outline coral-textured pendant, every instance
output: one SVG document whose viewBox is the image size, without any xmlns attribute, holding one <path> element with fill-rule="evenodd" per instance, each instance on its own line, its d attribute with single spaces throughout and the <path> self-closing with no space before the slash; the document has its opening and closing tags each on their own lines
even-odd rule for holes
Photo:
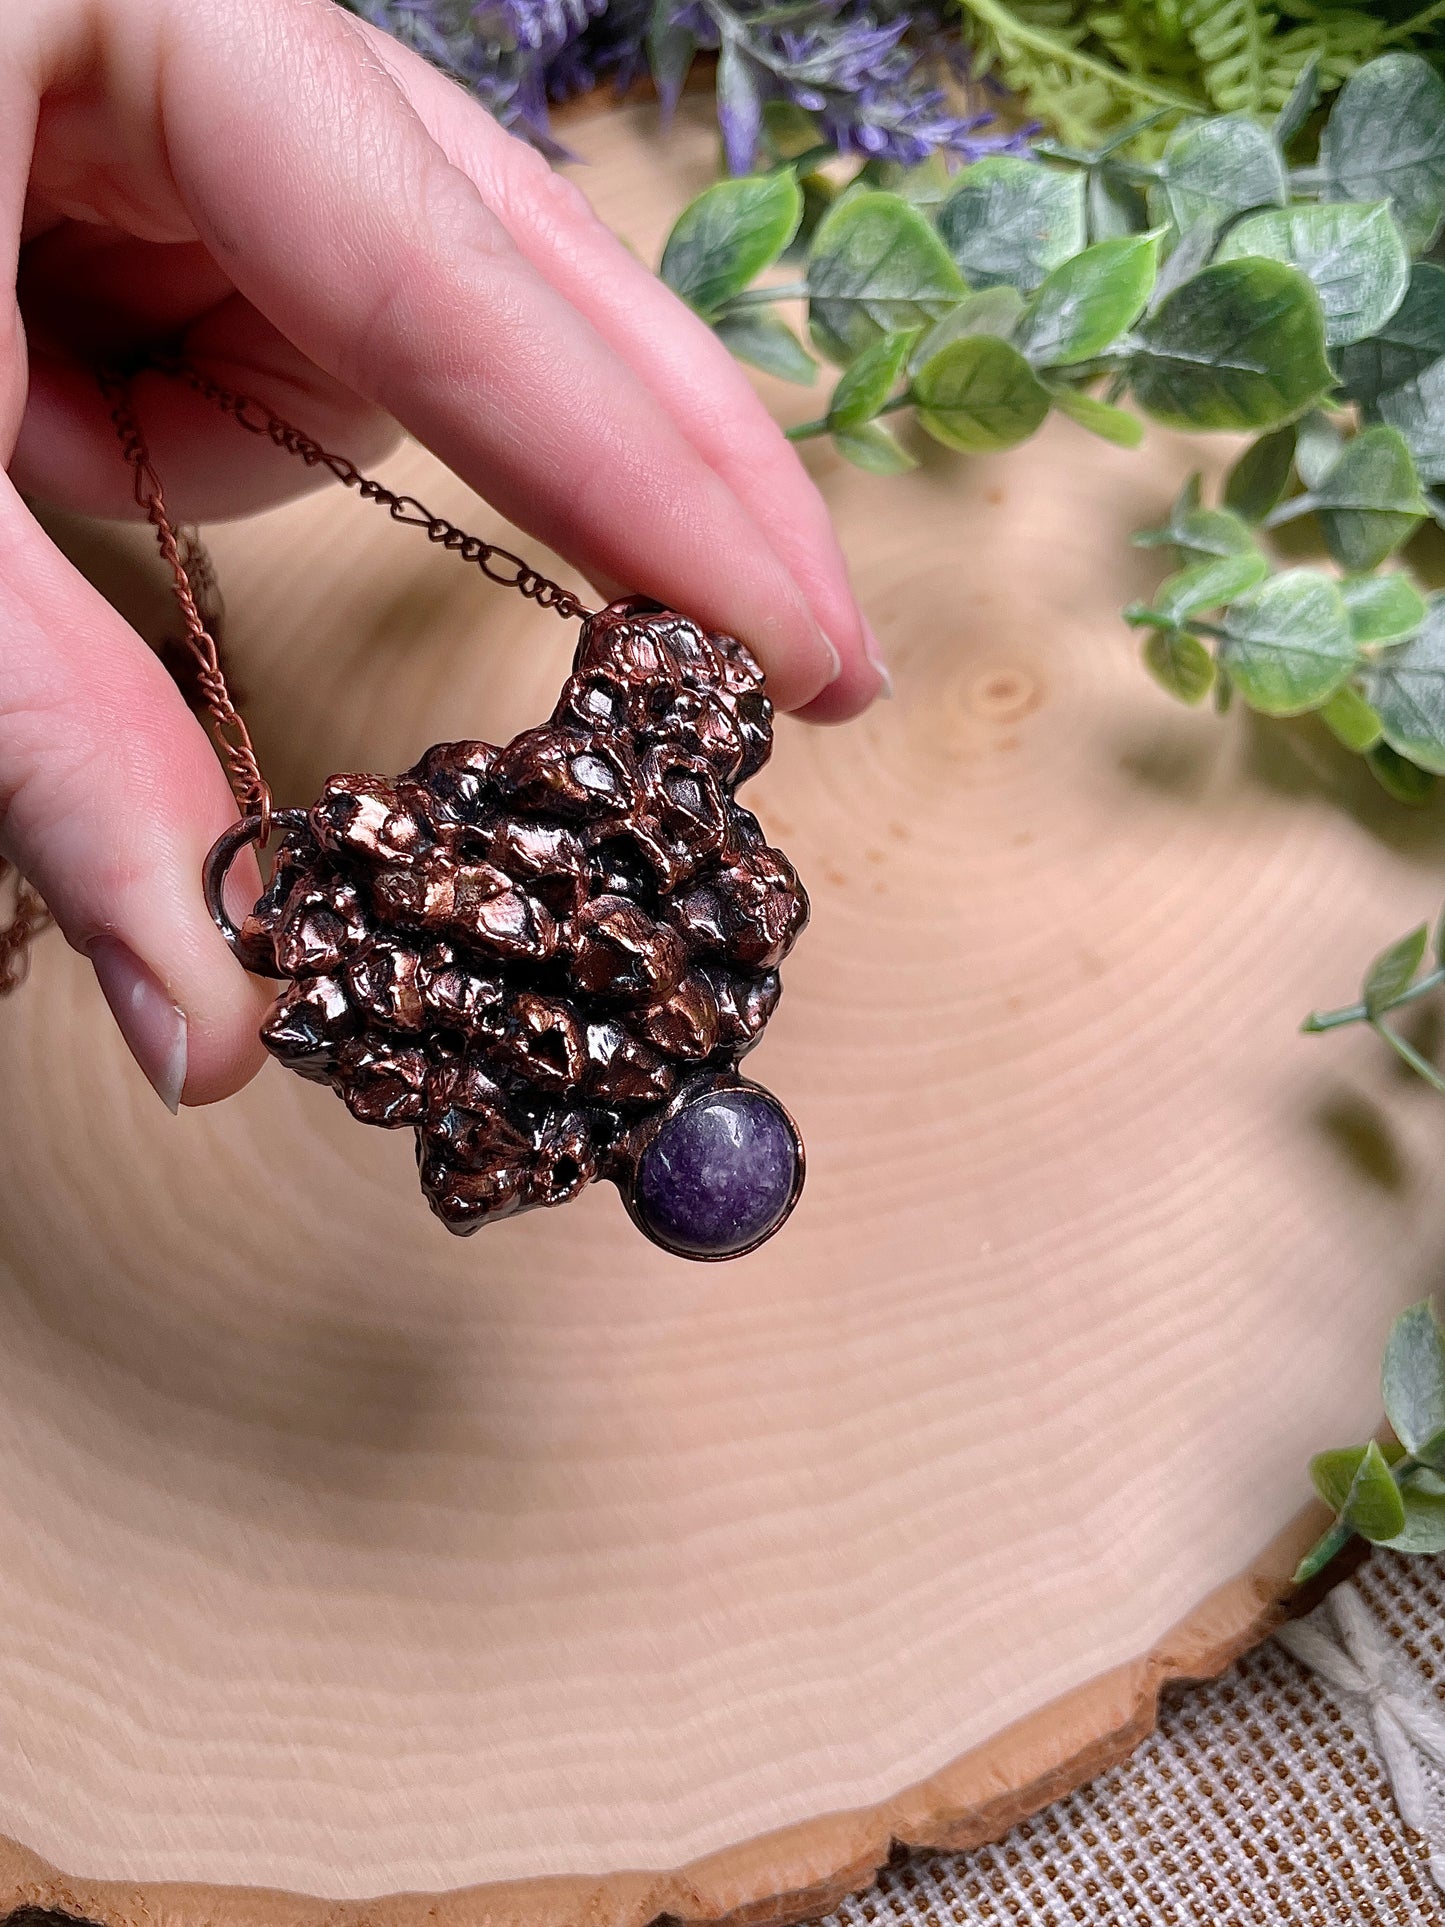
<svg viewBox="0 0 1445 1927">
<path fill-rule="evenodd" d="M 282 837 L 270 886 L 238 930 L 221 904 L 225 869 L 261 824 L 249 818 L 220 839 L 206 866 L 211 913 L 249 969 L 291 980 L 261 1029 L 268 1050 L 300 1075 L 332 1085 L 361 1122 L 415 1129 L 421 1184 L 436 1214 L 458 1234 L 534 1206 L 564 1203 L 598 1176 L 615 1181 L 634 1221 L 655 1243 L 683 1256 L 713 1260 L 748 1252 L 780 1227 L 800 1193 L 805 1163 L 798 1131 L 775 1097 L 737 1073 L 779 999 L 778 967 L 807 921 L 807 899 L 791 865 L 733 794 L 770 754 L 772 713 L 757 664 L 741 644 L 637 598 L 590 616 L 553 718 L 499 748 L 480 742 L 441 743 L 398 779 L 335 775 L 311 810 L 276 812 Z"/>
</svg>

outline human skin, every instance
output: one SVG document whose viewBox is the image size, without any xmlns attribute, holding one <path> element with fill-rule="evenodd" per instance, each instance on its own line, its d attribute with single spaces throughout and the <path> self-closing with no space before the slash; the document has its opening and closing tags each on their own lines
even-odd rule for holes
<svg viewBox="0 0 1445 1927">
<path fill-rule="evenodd" d="M 774 701 L 815 721 L 846 721 L 888 686 L 818 493 L 727 351 L 599 224 L 582 195 L 443 77 L 327 0 L 30 0 L 0 6 L 0 579 L 0 851 L 36 884 L 69 942 L 90 957 L 129 1046 L 166 1103 L 204 1104 L 235 1092 L 259 1068 L 258 990 L 229 955 L 201 905 L 199 866 L 235 809 L 213 749 L 152 652 L 53 546 L 26 508 L 25 495 L 106 517 L 136 513 L 127 470 L 93 376 L 99 362 L 179 338 L 188 360 L 365 464 L 406 428 L 514 522 L 605 591 L 639 590 L 747 641 L 766 668 Z M 299 466 L 163 375 L 141 375 L 135 395 L 170 501 L 188 521 L 244 514 L 297 493 Z"/>
</svg>

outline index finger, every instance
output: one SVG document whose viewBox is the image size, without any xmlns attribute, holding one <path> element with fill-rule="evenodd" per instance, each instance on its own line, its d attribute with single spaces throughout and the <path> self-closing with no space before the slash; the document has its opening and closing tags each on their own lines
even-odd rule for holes
<svg viewBox="0 0 1445 1927">
<path fill-rule="evenodd" d="M 596 579 L 623 583 L 747 640 L 767 669 L 774 698 L 784 708 L 805 705 L 835 678 L 840 663 L 799 586 L 735 495 L 692 447 L 641 379 L 525 260 L 469 179 L 448 161 L 354 23 L 332 7 L 282 0 L 263 10 L 236 0 L 149 0 L 150 59 L 139 53 L 137 6 L 103 13 L 104 59 L 120 83 L 118 107 L 148 121 L 158 102 L 165 164 L 190 221 L 241 292 L 316 363 L 384 407 L 512 520 Z"/>
<path fill-rule="evenodd" d="M 823 498 L 737 362 L 714 334 L 600 221 L 582 191 L 470 101 L 458 84 L 396 41 L 363 23 L 363 31 L 447 155 L 474 181 L 529 262 L 587 318 L 619 356 L 643 378 L 694 447 L 739 499 L 801 587 L 815 615 L 843 657 L 844 672 L 811 715 L 834 720 L 857 714 L 888 684 L 875 641 L 851 591 L 846 565 Z"/>
</svg>

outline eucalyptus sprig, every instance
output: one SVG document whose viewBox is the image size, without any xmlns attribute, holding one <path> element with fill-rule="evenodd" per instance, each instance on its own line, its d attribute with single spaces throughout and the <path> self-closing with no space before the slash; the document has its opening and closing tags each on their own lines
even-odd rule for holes
<svg viewBox="0 0 1445 1927">
<path fill-rule="evenodd" d="M 1028 439 L 1054 411 L 1126 448 L 1141 441 L 1146 417 L 1179 429 L 1249 431 L 1259 437 L 1232 468 L 1220 504 L 1205 506 L 1191 477 L 1165 526 L 1140 538 L 1174 547 L 1181 567 L 1125 619 L 1145 631 L 1144 663 L 1182 701 L 1239 700 L 1268 717 L 1315 712 L 1400 801 L 1421 802 L 1445 764 L 1445 605 L 1391 563 L 1428 516 L 1445 520 L 1445 265 L 1426 257 L 1445 226 L 1445 83 L 1420 56 L 1392 52 L 1360 68 L 1338 94 L 1309 159 L 1294 160 L 1317 99 L 1319 64 L 1311 61 L 1269 125 L 1243 112 L 1201 117 L 1177 125 L 1157 161 L 1131 157 L 1130 128 L 1091 151 L 1041 143 L 1042 159 L 992 154 L 957 171 L 866 166 L 843 183 L 818 170 L 816 152 L 706 191 L 681 214 L 660 270 L 740 357 L 790 381 L 815 381 L 819 357 L 841 369 L 825 408 L 789 433 L 797 442 L 826 435 L 850 462 L 884 475 L 917 461 L 899 423 L 963 454 L 1006 449 Z M 1271 531 L 1313 517 L 1332 567 L 1281 566 Z M 805 301 L 811 353 L 778 309 Z M 788 282 L 771 273 L 789 251 L 801 266 Z"/>
<path fill-rule="evenodd" d="M 1309 1471 L 1317 1492 L 1337 1515 L 1336 1522 L 1305 1555 L 1293 1575 L 1296 1585 L 1315 1577 L 1356 1535 L 1391 1549 L 1416 1553 L 1445 1552 L 1445 1340 L 1432 1303 L 1427 1300 L 1408 1309 L 1395 1321 L 1386 1344 L 1381 1375 L 1383 1404 L 1394 1438 L 1325 1451 L 1312 1458 Z"/>
<path fill-rule="evenodd" d="M 1363 978 L 1359 1002 L 1350 1005 L 1311 1013 L 1300 1026 L 1305 1033 L 1320 1033 L 1356 1024 L 1367 1024 L 1414 1071 L 1436 1090 L 1445 1095 L 1445 1076 L 1386 1020 L 1392 1013 L 1413 1005 L 1445 985 L 1445 914 L 1441 915 L 1432 942 L 1428 927 L 1422 924 L 1389 946 L 1371 963 Z M 1429 952 L 1432 956 L 1431 967 L 1421 972 Z"/>
</svg>

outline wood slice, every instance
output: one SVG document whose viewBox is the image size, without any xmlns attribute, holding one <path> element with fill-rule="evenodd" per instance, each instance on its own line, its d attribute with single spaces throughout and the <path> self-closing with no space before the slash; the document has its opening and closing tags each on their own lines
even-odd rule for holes
<svg viewBox="0 0 1445 1927">
<path fill-rule="evenodd" d="M 1266 1628 L 1305 1540 L 1306 1455 L 1376 1423 L 1378 1351 L 1392 1314 L 1432 1282 L 1445 1232 L 1437 1101 L 1364 1036 L 1300 1037 L 1306 1009 L 1348 995 L 1364 960 L 1436 901 L 1443 820 L 1391 806 L 1319 729 L 1184 712 L 1149 683 L 1117 612 L 1158 570 L 1126 537 L 1159 515 L 1196 451 L 1159 433 L 1128 455 L 1059 422 L 1018 453 L 874 480 L 810 452 L 897 675 L 898 699 L 837 732 L 788 724 L 749 800 L 798 862 L 816 910 L 758 1065 L 808 1137 L 810 1185 L 784 1235 L 735 1266 L 691 1266 L 642 1245 L 610 1189 L 456 1242 L 425 1211 L 406 1137 L 357 1127 L 329 1094 L 271 1067 L 236 1101 L 170 1119 L 127 1059 L 84 963 L 47 938 L 28 987 L 0 1010 L 7 1096 L 0 1145 L 0 1830 L 0 1907 L 36 1900 L 127 1923 L 594 1923 L 797 1919 L 866 1880 L 892 1842 L 976 1843 L 1124 1752 L 1148 1727 L 1162 1681 L 1211 1673 Z M 282 800 L 304 802 L 333 768 L 401 769 L 438 737 L 506 735 L 550 710 L 572 633 L 335 491 L 217 535 L 239 682 Z M 642 107 L 579 129 L 598 205 L 647 258 L 711 161 L 700 114 L 665 142 Z M 90 536 L 92 565 L 126 604 L 157 580 L 137 534 Z M 487 533 L 498 522 L 415 448 L 388 475 Z"/>
</svg>

